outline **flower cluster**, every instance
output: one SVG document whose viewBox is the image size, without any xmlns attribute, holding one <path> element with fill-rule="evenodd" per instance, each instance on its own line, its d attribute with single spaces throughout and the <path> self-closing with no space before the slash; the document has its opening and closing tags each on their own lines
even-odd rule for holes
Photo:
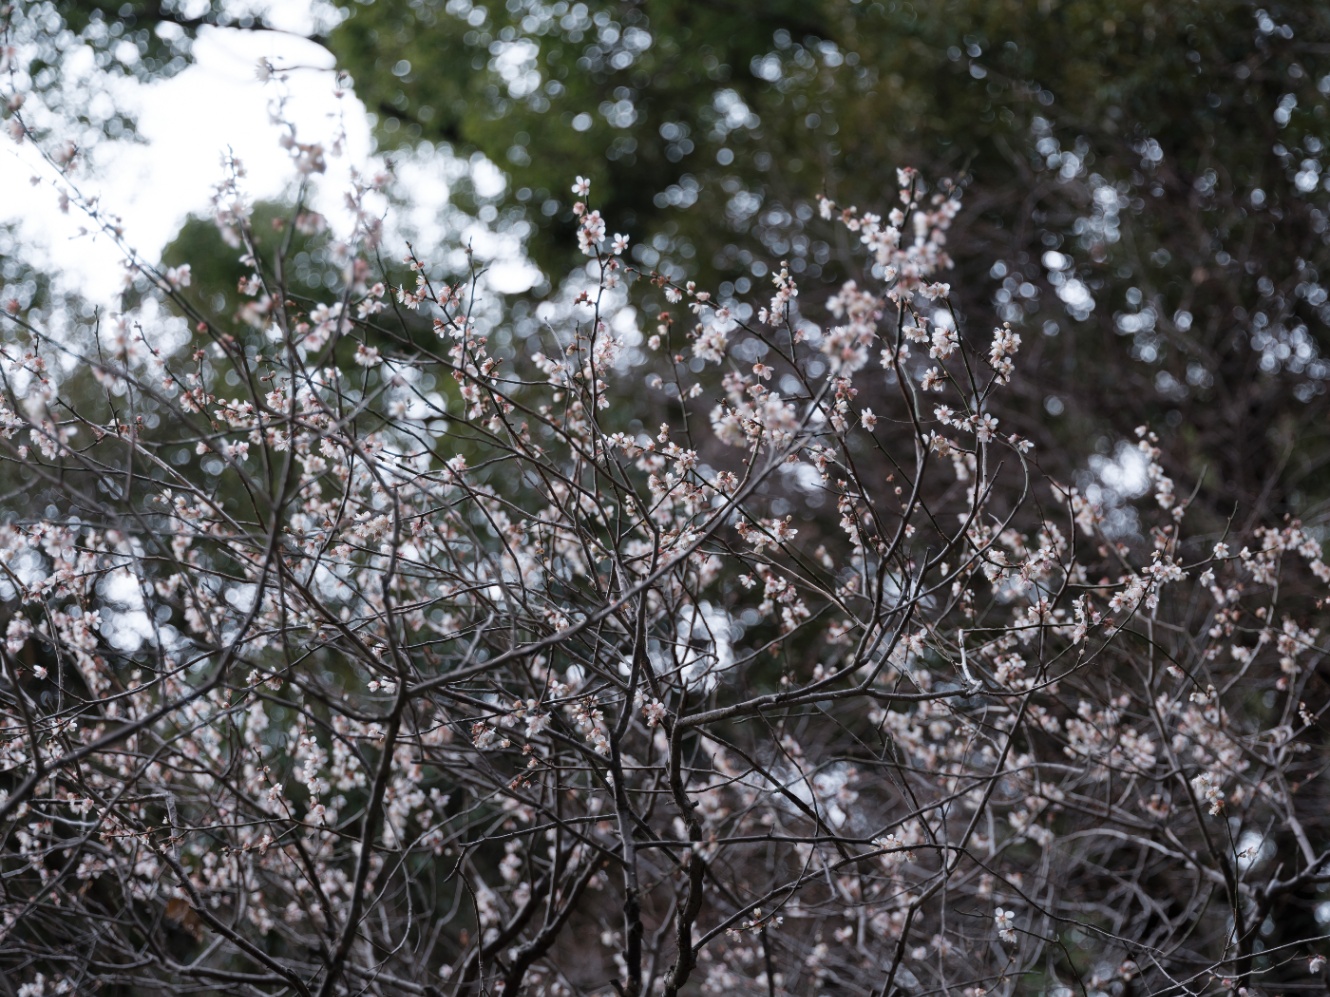
<svg viewBox="0 0 1330 997">
<path fill-rule="evenodd" d="M 241 166 L 230 161 L 213 213 L 244 267 L 238 315 L 210 315 L 198 267 L 158 271 L 130 260 L 143 305 L 83 353 L 40 315 L 0 317 L 0 460 L 13 481 L 0 527 L 0 833 L 0 971 L 23 994 L 112 986 L 281 987 L 299 993 L 541 992 L 706 993 L 999 990 L 1024 974 L 1080 973 L 1099 992 L 1134 979 L 1159 991 L 1214 971 L 1276 972 L 1259 939 L 1290 898 L 1317 887 L 1327 862 L 1319 796 L 1325 566 L 1319 533 L 1290 519 L 1236 537 L 1199 527 L 1151 429 L 1134 440 L 1149 497 L 1114 519 L 1101 491 L 1042 478 L 1003 389 L 1017 377 L 1022 332 L 1008 324 L 976 341 L 949 302 L 947 235 L 959 201 L 906 170 L 885 216 L 821 201 L 824 222 L 854 236 L 843 281 L 819 288 L 782 262 L 757 303 L 637 269 L 577 178 L 572 211 L 584 264 L 526 339 L 482 307 L 477 278 L 411 250 L 398 273 L 382 265 L 382 230 L 364 199 L 383 182 L 356 180 L 349 237 L 299 208 L 289 221 L 325 248 L 336 293 L 296 294 L 254 230 Z M 313 178 L 336 151 L 286 131 L 295 170 Z M 1295 923 L 1280 949 L 1325 967 Z"/>
</svg>

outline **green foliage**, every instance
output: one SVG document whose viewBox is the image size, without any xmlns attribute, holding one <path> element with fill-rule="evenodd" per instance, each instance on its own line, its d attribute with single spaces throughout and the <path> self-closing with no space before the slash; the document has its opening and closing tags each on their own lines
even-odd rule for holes
<svg viewBox="0 0 1330 997">
<path fill-rule="evenodd" d="M 304 307 L 308 308 L 319 302 L 335 302 L 339 275 L 329 256 L 328 238 L 321 234 L 302 234 L 294 223 L 293 212 L 289 205 L 278 202 L 263 202 L 255 205 L 250 225 L 258 257 L 271 267 L 275 264 L 290 269 L 290 287 L 295 293 L 305 292 Z M 243 251 L 226 243 L 211 219 L 190 217 L 162 254 L 162 266 L 169 267 L 190 264 L 192 272 L 193 297 L 205 306 L 212 320 L 235 319 L 242 305 L 252 297 L 240 294 L 239 286 L 253 271 L 239 262 Z M 245 322 L 234 322 L 233 332 L 245 327 Z"/>
<path fill-rule="evenodd" d="M 507 172 L 509 205 L 530 216 L 529 254 L 555 280 L 573 267 L 570 179 L 585 174 L 612 229 L 633 235 L 633 261 L 739 297 L 766 283 L 765 257 L 787 258 L 796 277 L 837 277 L 847 270 L 848 247 L 814 225 L 811 195 L 821 191 L 842 203 L 880 205 L 898 164 L 965 184 L 968 205 L 952 234 L 957 309 L 982 327 L 994 313 L 1021 329 L 1038 368 L 1024 379 L 1026 434 L 1040 442 L 1046 459 L 1100 428 L 1107 412 L 1118 436 L 1142 423 L 1171 428 L 1169 459 L 1202 489 L 1217 526 L 1238 505 L 1257 515 L 1314 506 L 1330 497 L 1324 473 L 1327 291 L 1327 197 L 1322 180 L 1330 10 L 1314 3 L 959 0 L 933 4 L 836 0 L 739 4 L 422 0 L 349 4 L 325 40 L 378 122 L 378 138 L 389 148 L 436 142 L 463 156 L 483 154 Z M 261 29 L 262 17 L 222 5 L 201 13 L 173 3 L 90 3 L 25 5 L 12 30 L 45 46 L 33 82 L 88 133 L 128 134 L 133 123 L 90 102 L 59 98 L 71 52 L 87 46 L 99 72 L 148 78 L 182 69 L 191 34 L 207 23 Z M 482 201 L 462 182 L 452 184 L 454 203 L 465 209 Z M 1064 478 L 1082 470 L 1052 466 Z"/>
<path fill-rule="evenodd" d="M 567 270 L 568 179 L 576 171 L 591 177 L 609 224 L 634 234 L 638 264 L 670 270 L 672 261 L 723 294 L 763 283 L 762 251 L 789 258 L 795 275 L 837 271 L 846 251 L 808 228 L 811 194 L 821 190 L 843 203 L 877 204 L 902 163 L 965 181 L 970 205 L 953 234 L 959 308 L 982 324 L 993 311 L 1022 328 L 1041 361 L 1036 380 L 1026 380 L 1028 432 L 1053 452 L 1112 415 L 1120 434 L 1143 422 L 1178 429 L 1171 456 L 1195 479 L 1205 477 L 1217 523 L 1237 502 L 1277 512 L 1328 487 L 1301 455 L 1328 445 L 1304 434 L 1324 406 L 1325 360 L 1326 197 L 1320 178 L 1330 12 L 1317 5 L 1099 0 L 1093 3 L 953 0 L 939 4 L 822 2 L 796 4 L 438 3 L 357 5 L 328 40 L 391 144 L 446 142 L 462 153 L 478 149 L 509 172 L 514 199 L 563 224 L 540 224 L 529 248 L 548 273 Z"/>
</svg>

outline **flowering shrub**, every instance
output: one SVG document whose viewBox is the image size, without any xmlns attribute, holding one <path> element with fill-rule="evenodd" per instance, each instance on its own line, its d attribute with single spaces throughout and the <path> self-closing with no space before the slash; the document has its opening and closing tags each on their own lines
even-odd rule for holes
<svg viewBox="0 0 1330 997">
<path fill-rule="evenodd" d="M 1321 927 L 1307 911 L 1328 871 L 1318 612 L 1329 575 L 1316 535 L 1290 521 L 1240 537 L 1190 537 L 1186 507 L 1145 427 L 1136 442 L 1153 491 L 1128 529 L 1069 484 L 1049 480 L 1002 408 L 1002 387 L 1019 375 L 1019 330 L 966 328 L 948 304 L 946 232 L 959 201 L 901 170 L 897 201 L 881 216 L 821 201 L 822 217 L 859 247 L 855 277 L 815 295 L 777 266 L 770 297 L 751 307 L 634 267 L 579 177 L 572 191 L 585 272 L 537 344 L 477 320 L 475 281 L 445 282 L 427 257 L 407 256 L 415 284 L 394 289 L 376 262 L 382 231 L 356 188 L 356 233 L 335 251 L 345 278 L 334 302 L 304 302 L 285 279 L 287 260 L 260 253 L 236 166 L 217 192 L 217 221 L 250 269 L 237 321 L 202 310 L 185 267 L 165 273 L 129 258 L 147 297 L 83 348 L 14 309 L 3 321 L 1 441 L 10 493 L 0 534 L 4 638 L 0 698 L 0 970 L 26 994 L 202 991 L 269 994 L 1212 993 L 1323 970 Z M 318 171 L 325 151 L 292 141 L 298 169 Z M 93 374 L 100 394 L 80 394 L 74 361 Z M 657 318 L 640 331 L 628 303 Z"/>
</svg>

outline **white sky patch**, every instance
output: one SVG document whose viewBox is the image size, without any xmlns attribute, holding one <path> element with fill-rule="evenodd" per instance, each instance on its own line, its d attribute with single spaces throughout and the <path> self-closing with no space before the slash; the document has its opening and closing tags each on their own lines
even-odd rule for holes
<svg viewBox="0 0 1330 997">
<path fill-rule="evenodd" d="M 1103 455 L 1090 456 L 1087 472 L 1078 481 L 1087 500 L 1102 507 L 1105 516 L 1104 527 L 1106 535 L 1114 538 L 1128 536 L 1139 530 L 1139 517 L 1129 502 L 1147 493 L 1150 487 L 1148 461 L 1136 445 L 1121 439 L 1111 456 Z"/>
<path fill-rule="evenodd" d="M 732 631 L 733 624 L 727 613 L 704 600 L 700 605 L 684 606 L 676 621 L 676 638 L 673 644 L 654 648 L 650 654 L 657 672 L 678 672 L 682 682 L 709 691 L 715 688 L 722 674 L 734 666 L 733 639 L 738 635 Z"/>
<path fill-rule="evenodd" d="M 149 141 L 146 147 L 117 148 L 114 162 L 96 164 L 107 187 L 115 190 L 119 207 L 141 227 L 141 248 L 158 247 L 174 235 L 187 214 L 207 212 L 211 183 L 221 178 L 220 156 L 229 147 L 248 169 L 248 190 L 255 199 L 280 196 L 287 188 L 293 172 L 289 153 L 278 145 L 282 129 L 269 120 L 269 106 L 284 86 L 290 96 L 286 113 L 297 125 L 297 140 L 330 146 L 339 129 L 345 129 L 347 142 L 343 157 L 328 159 L 328 173 L 319 185 L 326 198 L 313 206 L 336 217 L 341 192 L 349 185 L 350 169 L 364 163 L 372 146 L 364 106 L 351 94 L 336 98 L 332 55 L 317 44 L 285 34 L 231 30 L 203 30 L 194 46 L 195 64 L 173 78 L 144 88 L 137 113 L 140 133 Z M 293 66 L 285 84 L 263 84 L 255 72 L 261 58 L 279 67 Z"/>
<path fill-rule="evenodd" d="M 1077 278 L 1069 278 L 1056 289 L 1057 294 L 1067 307 L 1068 311 L 1078 320 L 1085 320 L 1095 306 L 1095 301 L 1087 286 Z"/>
<path fill-rule="evenodd" d="M 812 465 L 804 463 L 797 464 L 784 464 L 780 466 L 780 470 L 786 478 L 792 479 L 797 487 L 808 494 L 820 494 L 826 491 L 826 485 L 823 481 L 821 473 Z"/>
<path fill-rule="evenodd" d="M 527 39 L 503 45 L 490 64 L 504 80 L 512 97 L 519 100 L 537 91 L 541 83 L 538 60 L 540 52 L 539 47 Z"/>
<path fill-rule="evenodd" d="M 190 215 L 209 216 L 212 186 L 223 178 L 222 155 L 230 150 L 247 169 L 243 187 L 251 202 L 288 198 L 298 176 L 290 153 L 279 144 L 285 129 L 270 118 L 275 99 L 286 94 L 283 117 L 295 124 L 298 143 L 320 143 L 328 150 L 326 175 L 316 176 L 309 205 L 327 217 L 334 235 L 348 234 L 353 221 L 344 204 L 353 169 L 367 175 L 380 169 L 366 109 L 349 89 L 339 99 L 333 55 L 300 35 L 312 27 L 309 3 L 256 3 L 270 22 L 292 32 L 203 28 L 194 42 L 191 65 L 179 74 L 144 85 L 128 79 L 109 81 L 92 70 L 90 49 L 75 52 L 72 63 L 86 50 L 89 72 L 80 74 L 76 64 L 62 67 L 74 86 L 110 85 L 87 99 L 110 101 L 136 119 L 141 142 L 104 140 L 86 153 L 88 161 L 73 177 L 81 193 L 98 199 L 103 212 L 120 217 L 126 243 L 145 260 L 154 263 Z M 15 222 L 26 259 L 94 304 L 114 306 L 123 287 L 122 251 L 110 239 L 93 231 L 88 218 L 72 204 L 67 214 L 60 212 L 59 179 L 30 142 L 18 143 L 0 139 L 0 185 L 23 194 L 0 201 L 0 222 Z M 393 155 L 411 196 L 408 210 L 385 224 L 386 250 L 396 256 L 408 232 L 422 249 L 470 243 L 488 268 L 487 286 L 503 293 L 519 293 L 538 283 L 541 274 L 525 259 L 519 232 L 497 232 L 479 221 L 460 232 L 440 224 L 450 194 L 448 175 L 466 171 L 480 197 L 496 197 L 507 185 L 503 173 L 487 161 L 466 161 L 426 148 Z M 285 82 L 262 82 L 257 70 L 263 59 L 285 75 Z M 341 156 L 330 154 L 338 134 L 345 137 Z M 454 169 L 439 169 L 444 158 Z"/>
<path fill-rule="evenodd" d="M 85 195 L 98 197 L 104 210 L 121 218 L 127 243 L 146 259 L 155 261 L 190 213 L 207 214 L 212 185 L 223 177 L 221 156 L 229 147 L 248 169 L 247 190 L 254 200 L 280 197 L 289 190 L 294 171 L 289 153 L 278 144 L 283 131 L 270 120 L 269 108 L 279 89 L 258 79 L 256 68 L 263 57 L 280 67 L 295 67 L 289 73 L 287 115 L 297 123 L 299 141 L 331 144 L 340 127 L 346 132 L 345 155 L 330 159 L 313 205 L 338 223 L 352 166 L 363 166 L 371 150 L 370 126 L 363 106 L 350 92 L 336 98 L 332 56 L 323 47 L 292 34 L 203 28 L 194 47 L 194 64 L 175 76 L 143 86 L 124 80 L 108 95 L 93 95 L 93 99 L 111 99 L 135 116 L 143 143 L 106 140 L 91 151 L 89 165 L 74 179 Z M 0 219 L 19 222 L 20 237 L 34 264 L 60 270 L 77 290 L 95 302 L 113 301 L 121 288 L 121 251 L 103 236 L 86 234 L 88 219 L 73 207 L 62 215 L 51 169 L 39 160 L 31 144 L 4 142 L 0 158 L 0 181 L 8 189 L 28 189 L 34 175 L 42 181 L 30 196 L 4 199 Z"/>
<path fill-rule="evenodd" d="M 1097 455 L 1090 458 L 1089 462 L 1091 469 L 1098 477 L 1104 487 L 1111 491 L 1118 501 L 1136 498 L 1146 493 L 1149 488 L 1148 461 L 1139 448 L 1126 441 L 1120 441 L 1112 458 Z"/>
<path fill-rule="evenodd" d="M 102 622 L 100 630 L 104 638 L 114 647 L 127 654 L 137 652 L 144 642 L 152 639 L 154 633 L 151 621 L 145 611 L 139 580 L 129 570 L 119 569 L 108 574 L 101 583 L 101 593 L 107 604 L 102 609 Z"/>
<path fill-rule="evenodd" d="M 451 189 L 462 177 L 467 177 L 478 199 L 497 199 L 507 188 L 507 177 L 490 161 L 478 155 L 467 160 L 425 145 L 408 153 L 393 155 L 395 178 L 394 191 L 405 207 L 389 214 L 385 226 L 385 240 L 394 254 L 409 240 L 418 251 L 432 256 L 426 263 L 449 262 L 458 269 L 461 247 L 470 246 L 485 267 L 484 287 L 502 294 L 522 293 L 540 282 L 542 274 L 525 256 L 522 240 L 526 233 L 526 224 L 505 231 L 489 226 L 499 213 L 492 207 L 482 207 L 480 219 L 468 219 L 460 230 L 456 226 L 459 214 L 449 209 Z M 451 260 L 441 260 L 431 255 L 439 247 L 451 253 Z"/>
<path fill-rule="evenodd" d="M 852 806 L 860 794 L 851 785 L 851 771 L 848 766 L 838 763 L 821 770 L 810 777 L 789 761 L 781 759 L 769 764 L 773 783 L 783 789 L 789 796 L 782 794 L 772 797 L 790 813 L 799 813 L 791 797 L 814 809 L 833 827 L 839 828 L 845 825 L 851 814 L 846 808 Z"/>
</svg>

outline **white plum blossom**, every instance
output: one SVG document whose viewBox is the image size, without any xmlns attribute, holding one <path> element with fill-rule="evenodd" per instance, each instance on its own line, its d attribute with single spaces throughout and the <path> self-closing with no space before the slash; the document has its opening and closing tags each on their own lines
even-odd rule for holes
<svg viewBox="0 0 1330 997">
<path fill-rule="evenodd" d="M 392 249 L 377 168 L 355 174 L 342 216 L 286 218 L 322 248 L 297 264 L 255 231 L 241 166 L 229 157 L 212 212 L 241 266 L 239 314 L 217 314 L 203 268 L 128 265 L 133 291 L 111 317 L 49 308 L 17 282 L 0 309 L 0 458 L 12 479 L 0 501 L 0 878 L 0 975 L 14 993 L 96 992 L 128 973 L 147 991 L 249 980 L 254 988 L 571 994 L 591 986 L 625 993 L 972 992 L 1061 959 L 1059 931 L 1098 904 L 1086 989 L 1210 987 L 1242 959 L 1226 887 L 1246 906 L 1318 878 L 1326 615 L 1323 523 L 1190 514 L 1199 470 L 1170 459 L 1168 427 L 1142 427 L 1125 449 L 1140 466 L 1141 489 L 1112 495 L 1087 454 L 1025 458 L 1034 422 L 1014 328 L 952 306 L 947 239 L 958 198 L 907 169 L 878 213 L 822 200 L 789 218 L 846 252 L 833 285 L 802 256 L 768 266 L 766 289 L 707 288 L 678 260 L 610 231 L 582 176 L 572 186 L 578 245 L 589 258 L 560 288 L 508 309 L 489 299 L 483 248 Z M 628 65 L 658 42 L 633 18 L 570 11 L 559 30 L 584 32 L 607 66 Z M 488 71 L 517 92 L 542 93 L 548 61 L 517 38 L 497 44 Z M 342 144 L 298 140 L 278 94 L 271 106 L 300 185 Z M 767 78 L 829 67 L 833 48 L 780 47 L 754 64 Z M 1280 922 L 1279 951 L 1323 974 L 1318 935 Z M 757 116 L 721 81 L 715 121 L 751 129 Z M 70 185 L 65 196 L 115 246 L 119 225 Z M 57 181 L 64 152 L 44 123 L 32 133 Z M 308 286 L 290 283 L 303 266 L 327 268 Z M 1134 933 L 1151 923 L 1147 960 Z"/>
</svg>

